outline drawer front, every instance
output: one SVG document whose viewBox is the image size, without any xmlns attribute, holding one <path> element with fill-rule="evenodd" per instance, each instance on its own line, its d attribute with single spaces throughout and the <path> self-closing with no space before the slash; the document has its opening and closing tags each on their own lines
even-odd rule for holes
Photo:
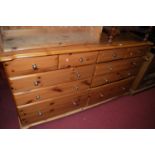
<svg viewBox="0 0 155 155">
<path fill-rule="evenodd" d="M 88 99 L 88 92 L 83 92 L 85 93 L 78 95 L 80 96 L 71 95 L 73 96 L 67 96 L 51 100 L 47 100 L 40 102 L 38 102 L 32 105 L 20 108 L 18 108 L 19 115 L 22 123 L 24 125 L 38 121 L 45 119 L 63 114 L 71 111 L 76 110 L 83 107 L 87 105 Z"/>
<path fill-rule="evenodd" d="M 95 88 L 93 88 L 90 92 L 90 97 L 89 104 L 95 104 L 95 103 L 103 101 L 109 98 L 110 98 L 121 95 L 122 94 L 123 94 L 128 91 L 130 87 L 132 82 L 133 82 L 134 77 L 130 77 L 130 78 L 116 82 L 102 86 Z"/>
<path fill-rule="evenodd" d="M 6 72 L 10 78 L 11 75 L 12 76 L 24 75 L 29 74 L 41 72 L 46 71 L 52 70 L 56 70 L 58 66 L 58 56 L 56 55 L 54 56 L 39 57 L 31 58 L 23 58 L 17 59 L 10 61 L 4 63 L 4 65 Z"/>
<path fill-rule="evenodd" d="M 137 73 L 139 69 L 140 68 L 134 68 L 132 69 L 126 70 L 115 72 L 108 74 L 100 75 L 98 76 L 94 76 L 92 82 L 92 87 L 96 87 L 98 86 L 107 84 L 117 81 L 127 78 L 131 76 L 135 76 Z"/>
<path fill-rule="evenodd" d="M 91 80 L 92 79 L 85 79 L 87 80 L 83 80 L 72 82 L 66 83 L 53 86 L 45 88 L 38 89 L 32 90 L 26 93 L 20 93 L 22 92 L 16 93 L 14 93 L 14 97 L 16 101 L 17 106 L 22 105 L 28 104 L 34 102 L 39 101 L 50 98 L 54 98 L 60 96 L 71 94 L 77 94 L 81 92 L 82 91 L 88 90 L 90 88 Z"/>
<path fill-rule="evenodd" d="M 99 62 L 97 63 L 110 61 L 117 60 L 127 58 L 137 57 L 142 56 L 144 55 L 147 50 L 148 52 L 148 48 L 144 47 L 135 47 L 131 48 L 126 48 L 120 49 L 116 49 L 101 51 L 100 50 L 98 58 L 97 62 Z"/>
<path fill-rule="evenodd" d="M 93 74 L 95 65 L 88 65 L 86 66 L 85 66 L 70 68 L 53 71 L 42 73 L 33 74 L 29 75 L 14 77 L 9 78 L 10 84 L 13 92 L 28 91 L 32 89 L 35 89 L 43 87 L 50 86 L 62 83 L 69 82 L 77 80 L 80 80 L 90 78 Z"/>
<path fill-rule="evenodd" d="M 123 60 L 114 61 L 106 63 L 97 64 L 96 66 L 95 75 L 101 75 L 109 73 L 117 72 L 123 70 L 131 69 L 132 68 L 139 67 L 143 61 L 143 58 L 141 57 L 139 58 L 134 58 Z"/>
<path fill-rule="evenodd" d="M 88 53 L 69 54 L 64 54 L 59 56 L 59 68 L 65 68 L 75 66 L 79 66 L 84 65 L 91 64 L 95 63 L 97 58 L 98 52 L 90 52 Z"/>
</svg>

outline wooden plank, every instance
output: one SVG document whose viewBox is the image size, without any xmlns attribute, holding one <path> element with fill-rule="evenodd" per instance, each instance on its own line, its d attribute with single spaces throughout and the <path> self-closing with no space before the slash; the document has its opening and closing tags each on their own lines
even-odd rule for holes
<svg viewBox="0 0 155 155">
<path fill-rule="evenodd" d="M 150 42 L 123 42 L 122 44 L 118 43 L 113 43 L 109 45 L 110 44 L 96 44 L 78 45 L 66 46 L 62 47 L 48 48 L 31 49 L 27 50 L 23 50 L 17 51 L 19 50 L 14 50 L 10 52 L 4 52 L 0 53 L 0 60 L 1 62 L 8 61 L 15 59 L 23 58 L 28 57 L 45 56 L 59 54 L 75 53 L 88 52 L 92 52 L 100 50 L 115 49 L 119 48 L 134 47 L 145 46 L 149 46 L 154 45 Z"/>
<path fill-rule="evenodd" d="M 131 87 L 132 91 L 133 90 L 139 89 L 137 88 L 139 87 L 142 80 L 145 74 L 146 73 L 149 66 L 152 61 L 153 57 L 153 54 L 149 52 L 148 52 L 145 58 L 146 60 L 142 65 L 133 83 Z"/>
</svg>

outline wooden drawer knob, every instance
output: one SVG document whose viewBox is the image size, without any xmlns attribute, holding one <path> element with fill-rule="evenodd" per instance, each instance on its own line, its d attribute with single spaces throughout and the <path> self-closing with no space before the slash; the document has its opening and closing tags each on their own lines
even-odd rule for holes
<svg viewBox="0 0 155 155">
<path fill-rule="evenodd" d="M 130 52 L 130 56 L 133 56 L 133 52 Z"/>
<path fill-rule="evenodd" d="M 36 100 L 39 100 L 41 98 L 40 95 L 37 95 L 36 98 Z"/>
<path fill-rule="evenodd" d="M 122 87 L 122 90 L 126 90 L 126 88 L 124 87 Z"/>
<path fill-rule="evenodd" d="M 137 66 L 137 63 L 135 62 L 130 63 L 134 66 Z"/>
<path fill-rule="evenodd" d="M 75 106 L 80 106 L 78 105 L 80 104 L 75 101 L 74 101 L 71 103 Z"/>
<path fill-rule="evenodd" d="M 81 76 L 79 72 L 78 71 L 74 72 L 76 73 L 76 78 L 79 79 L 80 79 Z"/>
<path fill-rule="evenodd" d="M 103 98 L 105 96 L 103 95 L 105 94 L 101 93 L 99 94 L 100 98 Z"/>
<path fill-rule="evenodd" d="M 112 57 L 115 58 L 117 58 L 117 54 L 115 53 L 113 53 Z"/>
<path fill-rule="evenodd" d="M 131 76 L 131 72 L 128 72 L 128 76 Z"/>
<path fill-rule="evenodd" d="M 79 60 L 81 63 L 85 60 L 81 57 Z"/>
<path fill-rule="evenodd" d="M 107 84 L 109 81 L 108 79 L 104 79 Z"/>
<path fill-rule="evenodd" d="M 39 67 L 35 64 L 32 64 L 32 68 L 33 70 L 37 70 L 38 68 Z"/>
<path fill-rule="evenodd" d="M 114 69 L 111 67 L 109 67 L 109 70 L 112 71 Z"/>
<path fill-rule="evenodd" d="M 80 87 L 76 86 L 74 87 L 75 91 L 78 91 L 80 89 L 78 88 Z"/>
<path fill-rule="evenodd" d="M 40 83 L 40 81 L 34 81 L 34 86 L 38 86 Z"/>
<path fill-rule="evenodd" d="M 40 111 L 38 111 L 37 114 L 37 116 L 42 116 L 44 114 Z"/>
</svg>

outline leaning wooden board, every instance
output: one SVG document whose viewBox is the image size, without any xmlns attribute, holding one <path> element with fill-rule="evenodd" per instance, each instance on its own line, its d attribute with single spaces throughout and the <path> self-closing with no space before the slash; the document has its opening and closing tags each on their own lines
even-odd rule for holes
<svg viewBox="0 0 155 155">
<path fill-rule="evenodd" d="M 0 60 L 3 64 L 14 100 L 19 117 L 21 128 L 25 128 L 69 115 L 78 112 L 82 111 L 95 106 L 117 97 L 128 93 L 137 76 L 142 69 L 141 67 L 145 64 L 145 58 L 149 51 L 152 43 L 148 42 L 125 42 L 120 44 L 116 43 L 108 45 L 102 44 L 73 45 L 71 46 L 33 49 L 17 50 L 18 49 L 8 52 L 0 52 Z"/>
</svg>

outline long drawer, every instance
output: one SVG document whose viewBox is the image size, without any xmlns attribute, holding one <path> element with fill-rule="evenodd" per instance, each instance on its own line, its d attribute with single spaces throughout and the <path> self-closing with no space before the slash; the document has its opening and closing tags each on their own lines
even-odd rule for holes
<svg viewBox="0 0 155 155">
<path fill-rule="evenodd" d="M 121 59 L 136 57 L 142 56 L 150 49 L 147 47 L 133 47 L 131 48 L 126 48 L 116 49 L 108 50 L 100 51 L 99 54 L 97 61 L 98 63 L 103 62 L 111 61 Z"/>
<path fill-rule="evenodd" d="M 41 73 L 33 74 L 22 76 L 13 77 L 9 78 L 10 84 L 13 92 L 28 91 L 32 89 L 35 89 L 43 87 L 50 86 L 62 83 L 69 82 L 77 80 L 81 80 L 83 79 L 90 78 L 93 74 L 95 65 L 88 65 L 86 66 L 85 66 L 70 68 L 53 71 Z"/>
<path fill-rule="evenodd" d="M 65 68 L 74 66 L 78 66 L 91 64 L 95 63 L 97 58 L 98 52 L 87 52 L 89 53 L 85 53 L 71 54 L 67 54 L 59 55 L 59 68 Z"/>
<path fill-rule="evenodd" d="M 87 105 L 88 99 L 88 92 L 84 92 L 84 93 L 77 96 L 77 95 L 66 96 L 54 99 L 51 99 L 40 102 L 36 102 L 35 104 L 28 106 L 20 108 L 18 108 L 19 115 L 22 123 L 24 125 L 36 122 L 36 121 L 40 121 L 45 119 L 63 114 L 71 111 L 76 110 Z"/>
<path fill-rule="evenodd" d="M 139 58 L 132 58 L 124 60 L 113 61 L 111 62 L 98 64 L 96 65 L 95 76 L 97 75 L 101 75 L 109 73 L 117 72 L 123 70 L 131 69 L 132 68 L 139 67 L 143 61 L 143 58 L 141 57 Z"/>
<path fill-rule="evenodd" d="M 95 103 L 103 101 L 109 98 L 110 98 L 121 95 L 122 94 L 123 94 L 129 90 L 127 89 L 129 89 L 134 78 L 135 77 L 130 77 L 130 78 L 123 80 L 112 83 L 106 85 L 91 89 L 90 92 L 90 97 L 89 104 L 95 104 Z"/>
<path fill-rule="evenodd" d="M 25 93 L 26 92 L 22 92 L 14 93 L 14 97 L 16 101 L 17 106 L 22 105 L 23 105 L 38 101 L 50 98 L 52 98 L 69 94 L 77 94 L 81 92 L 89 89 L 91 84 L 91 79 L 84 79 L 86 80 L 81 80 L 73 82 L 70 82 L 62 84 L 56 85 L 49 87 L 48 87 L 37 89 L 32 90 Z"/>
<path fill-rule="evenodd" d="M 23 58 L 15 59 L 11 61 L 5 62 L 4 64 L 5 70 L 7 74 L 9 77 L 14 76 L 24 75 L 29 74 L 41 72 L 52 70 L 56 70 L 58 67 L 58 56 L 56 55 L 52 56 L 37 57 L 31 58 Z"/>
<path fill-rule="evenodd" d="M 120 70 L 120 71 L 107 74 L 99 75 L 93 77 L 92 84 L 91 86 L 93 87 L 97 87 L 98 86 L 107 84 L 117 81 L 127 78 L 131 76 L 135 76 L 137 73 L 139 69 L 140 68 L 132 68 L 128 70 Z"/>
</svg>

